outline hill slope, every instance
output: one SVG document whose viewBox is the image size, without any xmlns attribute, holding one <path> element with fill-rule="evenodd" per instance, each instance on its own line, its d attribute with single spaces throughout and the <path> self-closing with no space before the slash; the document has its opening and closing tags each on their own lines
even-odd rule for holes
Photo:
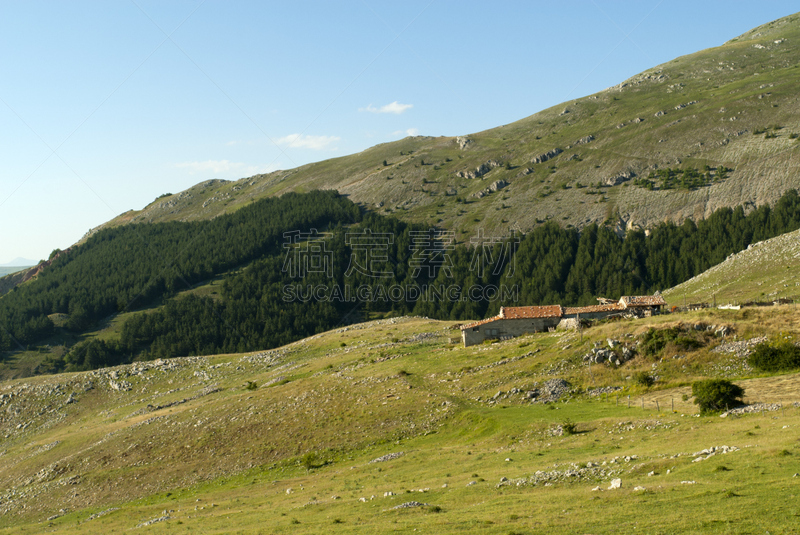
<svg viewBox="0 0 800 535">
<path fill-rule="evenodd" d="M 754 529 L 786 530 L 795 519 L 780 508 L 764 508 L 762 503 L 790 503 L 798 448 L 793 428 L 800 424 L 796 375 L 754 378 L 739 354 L 719 350 L 734 346 L 694 326 L 705 324 L 725 325 L 743 340 L 798 328 L 800 317 L 791 307 L 751 312 L 713 311 L 606 324 L 578 333 L 543 333 L 492 345 L 465 348 L 449 343 L 456 332 L 446 323 L 416 318 L 398 318 L 330 331 L 271 352 L 162 360 L 82 373 L 11 381 L 0 387 L 0 465 L 2 533 L 42 532 L 43 525 L 63 533 L 125 530 L 153 522 L 201 533 L 265 530 L 271 533 L 386 533 L 423 526 L 438 533 L 536 530 L 612 532 L 620 522 L 635 523 L 646 533 L 668 524 L 680 532 L 724 532 L 742 518 Z M 671 346 L 650 357 L 640 355 L 618 368 L 586 364 L 582 356 L 609 337 L 629 346 L 650 327 L 661 329 L 683 324 L 701 346 L 670 359 Z M 741 417 L 693 419 L 694 405 L 682 399 L 687 382 L 703 376 L 726 376 L 745 386 L 748 402 L 784 403 Z M 658 377 L 655 390 L 636 385 L 636 371 Z M 702 449 L 723 446 L 716 456 L 696 463 Z M 623 479 L 621 490 L 590 492 L 594 486 L 605 490 L 616 476 Z M 576 426 L 572 436 L 562 430 L 572 421 Z M 392 509 L 413 502 L 429 506 Z M 591 506 L 593 515 L 577 514 Z"/>
<path fill-rule="evenodd" d="M 701 219 L 720 207 L 774 202 L 785 190 L 800 186 L 799 156 L 800 109 L 795 88 L 800 84 L 800 15 L 788 16 L 750 31 L 722 45 L 685 56 L 648 70 L 605 91 L 547 109 L 512 124 L 461 137 L 413 137 L 376 146 L 356 154 L 232 182 L 211 180 L 178 194 L 161 197 L 140 212 L 129 212 L 107 223 L 113 225 L 137 222 L 207 219 L 236 209 L 253 199 L 293 191 L 334 188 L 370 209 L 420 223 L 457 229 L 464 240 L 479 227 L 498 236 L 512 227 L 526 231 L 548 218 L 580 228 L 589 223 L 611 220 L 620 227 L 649 226 L 664 220 Z M 680 174 L 667 190 L 661 178 L 653 177 L 653 190 L 633 184 L 666 169 L 697 170 L 701 178 L 680 183 Z"/>
<path fill-rule="evenodd" d="M 734 304 L 752 301 L 770 301 L 782 298 L 800 299 L 800 231 L 795 231 L 765 241 L 752 244 L 745 250 L 731 255 L 723 262 L 695 277 L 664 292 L 664 296 L 671 304 L 680 305 L 685 297 L 688 303 L 711 302 L 715 299 L 718 304 Z"/>
</svg>

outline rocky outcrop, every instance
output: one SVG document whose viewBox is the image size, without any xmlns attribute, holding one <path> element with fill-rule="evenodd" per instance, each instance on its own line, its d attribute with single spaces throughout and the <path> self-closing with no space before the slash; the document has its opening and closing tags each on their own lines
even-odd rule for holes
<svg viewBox="0 0 800 535">
<path fill-rule="evenodd" d="M 605 178 L 602 183 L 607 186 L 615 186 L 627 181 L 636 176 L 636 174 L 632 171 L 628 170 L 611 177 Z"/>
<path fill-rule="evenodd" d="M 495 160 L 490 160 L 482 164 L 472 171 L 460 171 L 456 173 L 456 177 L 470 179 L 479 178 L 485 175 L 493 169 L 500 166 L 500 163 Z"/>
<path fill-rule="evenodd" d="M 43 261 L 36 266 L 32 268 L 25 273 L 22 278 L 21 283 L 27 282 L 37 276 L 43 271 L 47 268 L 51 266 L 53 262 L 62 256 L 66 255 L 72 251 L 73 247 L 71 247 L 57 253 L 51 258 L 49 260 Z"/>
<path fill-rule="evenodd" d="M 494 182 L 489 186 L 489 190 L 492 192 L 496 192 L 508 186 L 508 182 L 504 180 L 499 180 Z"/>
<path fill-rule="evenodd" d="M 559 154 L 563 152 L 563 150 L 559 148 L 554 148 L 549 151 L 543 154 L 536 156 L 531 159 L 531 163 L 543 163 L 553 158 Z"/>
<path fill-rule="evenodd" d="M 504 180 L 499 180 L 494 182 L 487 188 L 483 190 L 477 192 L 473 194 L 473 197 L 480 198 L 490 194 L 498 191 L 508 186 L 510 184 Z"/>
</svg>

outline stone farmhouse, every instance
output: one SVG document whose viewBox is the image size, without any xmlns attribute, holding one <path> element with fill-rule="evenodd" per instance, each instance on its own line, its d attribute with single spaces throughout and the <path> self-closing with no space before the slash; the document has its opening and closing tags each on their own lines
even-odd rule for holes
<svg viewBox="0 0 800 535">
<path fill-rule="evenodd" d="M 624 296 L 617 302 L 601 300 L 604 304 L 579 307 L 564 307 L 560 305 L 508 307 L 501 307 L 498 315 L 461 326 L 462 340 L 465 347 L 481 343 L 490 339 L 507 339 L 530 333 L 552 330 L 559 328 L 576 328 L 580 320 L 594 320 L 626 316 L 643 317 L 660 313 L 666 303 L 660 295 L 654 296 Z"/>
</svg>

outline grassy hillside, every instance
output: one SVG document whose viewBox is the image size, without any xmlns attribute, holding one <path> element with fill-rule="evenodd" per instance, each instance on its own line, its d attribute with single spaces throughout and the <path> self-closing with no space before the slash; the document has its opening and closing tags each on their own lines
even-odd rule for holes
<svg viewBox="0 0 800 535">
<path fill-rule="evenodd" d="M 752 301 L 771 301 L 781 298 L 800 300 L 800 231 L 795 231 L 778 237 L 751 245 L 748 249 L 729 256 L 725 261 L 693 278 L 664 292 L 665 299 L 672 305 L 681 306 L 683 302 L 694 303 L 704 302 L 711 303 L 715 300 L 718 305 L 729 304 L 737 304 Z"/>
<path fill-rule="evenodd" d="M 795 90 L 800 80 L 800 16 L 793 15 L 754 29 L 724 44 L 659 65 L 602 92 L 561 104 L 516 122 L 493 129 L 459 137 L 413 137 L 372 147 L 360 153 L 232 182 L 211 180 L 177 194 L 163 196 L 141 211 L 123 214 L 108 225 L 142 222 L 205 219 L 238 209 L 253 199 L 293 191 L 335 188 L 369 209 L 416 222 L 459 230 L 458 239 L 466 241 L 480 227 L 490 235 L 505 235 L 510 227 L 525 231 L 548 219 L 581 228 L 588 223 L 610 221 L 620 229 L 650 226 L 664 220 L 701 219 L 720 207 L 774 202 L 785 190 L 799 186 L 800 107 Z M 703 174 L 708 165 L 708 177 L 688 188 L 663 189 L 657 178 L 653 190 L 633 184 L 657 171 L 694 169 Z"/>
<path fill-rule="evenodd" d="M 605 324 L 579 333 L 545 333 L 467 349 L 451 342 L 459 334 L 450 323 L 414 318 L 384 320 L 328 332 L 270 352 L 154 361 L 83 373 L 10 381 L 1 385 L 0 502 L 5 533 L 106 533 L 131 529 L 151 522 L 157 531 L 216 533 L 262 531 L 268 533 L 385 533 L 415 529 L 446 533 L 616 532 L 621 522 L 644 532 L 702 533 L 791 531 L 798 513 L 794 505 L 797 440 L 791 429 L 800 424 L 796 375 L 758 376 L 744 364 L 741 341 L 799 330 L 800 316 L 791 306 L 767 310 L 712 311 Z M 683 324 L 702 345 L 691 352 L 670 346 L 651 358 L 641 355 L 618 368 L 586 364 L 582 356 L 609 337 L 629 346 L 650 327 L 661 329 Z M 750 414 L 695 418 L 696 407 L 684 397 L 695 378 L 729 376 L 746 389 L 746 401 L 777 403 Z M 725 341 L 696 326 L 725 324 L 731 331 Z M 638 371 L 657 378 L 652 388 L 637 384 Z M 737 449 L 706 458 L 705 448 L 724 446 Z M 623 488 L 606 490 L 617 476 Z M 575 423 L 574 435 L 562 432 L 568 423 Z M 428 505 L 394 508 L 412 502 Z"/>
</svg>

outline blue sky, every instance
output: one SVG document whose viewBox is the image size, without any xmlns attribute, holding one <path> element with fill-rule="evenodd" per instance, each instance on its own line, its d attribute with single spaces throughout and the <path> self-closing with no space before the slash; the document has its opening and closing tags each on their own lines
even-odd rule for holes
<svg viewBox="0 0 800 535">
<path fill-rule="evenodd" d="M 68 247 L 90 229 L 130 209 L 140 209 L 160 194 L 177 192 L 209 178 L 234 179 L 361 151 L 372 145 L 412 135 L 460 135 L 509 123 L 561 102 L 600 91 L 646 69 L 688 53 L 718 45 L 758 25 L 795 12 L 794 2 L 672 1 L 477 2 L 463 1 L 345 2 L 93 1 L 0 3 L 0 265 L 18 257 L 46 259 L 52 249 Z"/>
</svg>

